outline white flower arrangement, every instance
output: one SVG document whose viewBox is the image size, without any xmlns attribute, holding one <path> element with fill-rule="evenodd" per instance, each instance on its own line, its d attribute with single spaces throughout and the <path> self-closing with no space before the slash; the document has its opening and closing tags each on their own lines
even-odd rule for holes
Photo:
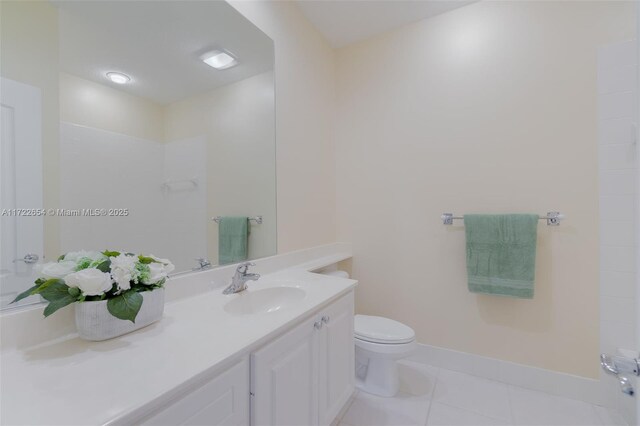
<svg viewBox="0 0 640 426">
<path fill-rule="evenodd" d="M 93 251 L 80 251 L 66 253 L 56 261 L 38 265 L 39 278 L 35 281 L 35 285 L 17 296 L 13 303 L 31 295 L 40 294 L 48 303 L 43 315 L 47 317 L 61 308 L 75 302 L 83 302 L 107 300 L 107 309 L 112 316 L 135 323 L 135 319 L 143 303 L 141 292 L 150 291 L 163 287 L 169 273 L 174 270 L 174 265 L 167 259 L 161 259 L 152 255 L 148 256 L 112 251 L 97 252 Z"/>
</svg>

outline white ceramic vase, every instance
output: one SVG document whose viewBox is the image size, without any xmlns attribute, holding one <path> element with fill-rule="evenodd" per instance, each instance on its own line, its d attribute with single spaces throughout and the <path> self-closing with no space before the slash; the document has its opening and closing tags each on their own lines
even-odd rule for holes
<svg viewBox="0 0 640 426">
<path fill-rule="evenodd" d="M 77 303 L 75 305 L 75 320 L 78 333 L 80 337 L 86 340 L 96 341 L 100 341 L 109 339 L 129 333 L 149 325 L 161 319 L 164 311 L 164 303 L 165 291 L 163 287 L 155 290 L 140 293 L 143 297 L 143 302 L 134 324 L 132 321 L 118 319 L 109 313 L 107 307 L 107 300 Z"/>
</svg>

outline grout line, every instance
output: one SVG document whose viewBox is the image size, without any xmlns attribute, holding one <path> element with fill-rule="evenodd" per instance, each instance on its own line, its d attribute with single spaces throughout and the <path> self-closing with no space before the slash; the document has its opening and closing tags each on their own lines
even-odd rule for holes
<svg viewBox="0 0 640 426">
<path fill-rule="evenodd" d="M 502 419 L 485 414 L 468 408 L 464 408 L 450 404 L 451 403 L 442 402 L 438 401 L 439 404 L 462 411 L 469 413 L 492 420 L 503 423 L 506 422 L 512 425 L 514 424 L 514 420 L 508 420 Z M 513 418 L 513 415 L 509 416 Z"/>
<path fill-rule="evenodd" d="M 508 384 L 506 384 L 507 388 L 507 397 L 509 408 L 510 415 L 511 419 L 510 422 L 512 425 L 516 425 L 516 421 L 514 412 L 513 407 L 511 393 L 512 395 L 512 385 Z"/>
<path fill-rule="evenodd" d="M 516 425 L 516 418 L 513 405 L 512 396 L 514 390 L 519 389 L 542 394 L 550 398 L 557 398 L 583 402 L 590 406 L 594 417 L 600 424 L 606 426 L 606 424 L 596 409 L 599 405 L 588 402 L 578 398 L 552 394 L 547 392 L 506 383 L 472 374 L 444 368 L 440 367 L 436 367 L 430 364 L 425 364 L 437 369 L 437 374 L 439 378 L 440 372 L 445 370 L 467 375 L 496 383 L 501 383 L 505 385 L 507 389 L 507 395 L 508 399 L 510 420 L 508 420 L 512 425 Z M 497 421 L 504 422 L 506 419 L 501 419 L 467 408 L 463 408 L 446 402 L 436 401 L 439 403 L 458 410 L 464 411 Z M 430 404 L 427 415 L 427 425 L 428 425 L 430 413 L 434 402 L 434 397 L 436 393 L 436 389 L 440 379 L 436 378 L 434 388 L 430 398 Z M 607 407 L 602 406 L 606 409 Z"/>
<path fill-rule="evenodd" d="M 356 388 L 351 396 L 345 405 L 340 411 L 337 417 L 338 423 L 339 425 L 342 421 L 342 420 L 349 410 L 353 404 L 358 394 L 359 390 Z"/>
<path fill-rule="evenodd" d="M 509 407 L 509 415 L 510 419 L 506 421 L 510 424 L 515 424 L 515 417 L 513 413 L 513 409 L 511 403 L 511 389 L 514 385 L 498 380 L 476 375 L 474 374 L 452 370 L 444 369 L 440 369 L 462 374 L 479 379 L 487 381 L 505 386 L 507 394 L 507 403 Z M 442 404 L 454 408 L 481 416 L 486 418 L 491 419 L 502 422 L 506 420 L 494 417 L 468 408 L 465 408 L 438 401 Z M 529 389 L 523 388 L 521 388 L 527 390 Z"/>
<path fill-rule="evenodd" d="M 433 399 L 435 395 L 437 386 L 439 381 L 438 376 L 439 376 L 440 368 L 438 368 L 434 382 L 433 388 L 431 393 L 429 397 L 429 403 L 425 422 L 425 426 L 429 425 L 429 418 L 430 414 L 434 401 Z"/>
<path fill-rule="evenodd" d="M 598 420 L 601 426 L 608 426 L 605 422 L 605 421 L 600 415 L 596 409 L 596 406 L 593 404 L 589 404 L 591 405 L 591 409 L 594 416 L 594 418 Z"/>
</svg>

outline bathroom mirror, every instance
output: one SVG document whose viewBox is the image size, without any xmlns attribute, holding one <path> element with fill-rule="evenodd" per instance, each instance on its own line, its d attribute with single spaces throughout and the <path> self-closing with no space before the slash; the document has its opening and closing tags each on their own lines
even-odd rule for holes
<svg viewBox="0 0 640 426">
<path fill-rule="evenodd" d="M 61 254 L 81 250 L 120 250 L 168 258 L 176 265 L 175 273 L 244 260 L 276 254 L 274 42 L 225 1 L 53 1 L 1 2 L 2 187 L 0 307 L 5 307 L 19 293 L 32 286 L 40 263 L 56 260 Z M 247 231 L 231 229 L 232 238 L 219 239 L 219 227 L 228 217 L 247 217 Z M 40 302 L 34 295 L 22 303 Z"/>
</svg>

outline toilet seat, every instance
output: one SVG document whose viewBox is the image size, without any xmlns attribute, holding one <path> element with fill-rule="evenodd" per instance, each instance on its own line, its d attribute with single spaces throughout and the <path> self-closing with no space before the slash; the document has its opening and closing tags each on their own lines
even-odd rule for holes
<svg viewBox="0 0 640 426">
<path fill-rule="evenodd" d="M 385 344 L 370 342 L 356 338 L 354 338 L 356 347 L 370 352 L 376 354 L 376 356 L 388 356 L 392 358 L 400 357 L 401 358 L 415 349 L 416 345 L 415 340 L 407 343 L 394 344 L 392 343 L 383 343 Z"/>
<path fill-rule="evenodd" d="M 415 340 L 415 334 L 414 330 L 404 324 L 384 317 L 361 315 L 356 315 L 354 319 L 354 330 L 355 338 L 360 341 L 378 344 L 400 345 L 410 343 Z"/>
</svg>

